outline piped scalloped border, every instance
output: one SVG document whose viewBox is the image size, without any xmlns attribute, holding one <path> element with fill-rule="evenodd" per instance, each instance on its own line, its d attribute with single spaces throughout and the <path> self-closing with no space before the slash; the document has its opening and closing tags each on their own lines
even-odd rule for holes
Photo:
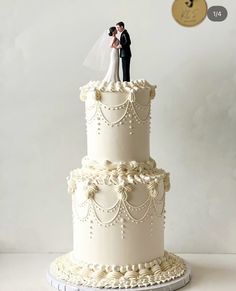
<svg viewBox="0 0 236 291">
<path fill-rule="evenodd" d="M 130 82 L 110 82 L 108 83 L 104 81 L 91 81 L 87 84 L 79 88 L 81 92 L 80 97 L 81 101 L 85 101 L 87 97 L 88 92 L 95 92 L 95 99 L 100 100 L 102 91 L 103 92 L 113 92 L 128 93 L 132 94 L 141 89 L 149 89 L 150 91 L 150 96 L 152 100 L 155 96 L 156 85 L 151 85 L 150 83 L 143 79 L 139 79 L 141 80 L 134 80 Z"/>
<path fill-rule="evenodd" d="M 56 279 L 65 281 L 70 284 L 77 285 L 75 286 L 81 285 L 89 287 L 108 288 L 127 288 L 142 287 L 152 285 L 165 283 L 180 277 L 183 276 L 186 271 L 187 267 L 183 259 L 171 253 L 165 252 L 164 256 L 152 261 L 148 263 L 123 266 L 105 266 L 89 264 L 79 264 L 72 261 L 71 253 L 59 257 L 53 261 L 50 267 L 50 272 Z"/>
<path fill-rule="evenodd" d="M 165 192 L 169 192 L 170 186 L 169 173 L 161 169 L 156 168 L 156 162 L 151 158 L 145 162 L 139 162 L 133 161 L 127 162 L 113 163 L 109 161 L 105 161 L 101 164 L 94 161 L 90 161 L 86 156 L 82 161 L 82 168 L 78 168 L 73 170 L 67 178 L 68 188 L 68 193 L 74 193 L 77 188 L 77 183 L 86 181 L 90 184 L 103 185 L 119 185 L 123 183 L 128 184 L 134 184 L 138 183 L 149 184 L 153 181 L 157 183 L 161 180 L 164 182 Z"/>
</svg>

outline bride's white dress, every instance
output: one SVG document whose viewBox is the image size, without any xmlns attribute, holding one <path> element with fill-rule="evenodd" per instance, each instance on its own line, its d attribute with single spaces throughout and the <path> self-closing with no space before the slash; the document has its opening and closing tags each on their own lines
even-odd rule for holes
<svg viewBox="0 0 236 291">
<path fill-rule="evenodd" d="M 119 49 L 112 47 L 111 49 L 110 58 L 110 62 L 108 70 L 104 79 L 103 80 L 107 82 L 115 82 L 120 81 L 119 74 Z M 116 38 L 115 44 L 116 46 L 119 44 L 119 40 L 117 39 Z"/>
</svg>

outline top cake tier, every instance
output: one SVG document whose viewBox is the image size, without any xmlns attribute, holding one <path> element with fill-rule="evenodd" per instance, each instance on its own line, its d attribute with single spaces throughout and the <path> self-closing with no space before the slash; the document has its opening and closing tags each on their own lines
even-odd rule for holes
<svg viewBox="0 0 236 291">
<path fill-rule="evenodd" d="M 150 118 L 151 100 L 155 95 L 155 86 L 150 85 L 146 80 L 138 80 L 137 81 L 108 83 L 99 81 L 92 81 L 81 88 L 81 100 L 85 101 L 87 132 L 87 154 L 89 159 L 100 162 L 113 161 L 111 162 L 134 161 L 147 161 L 150 157 L 149 145 L 150 125 Z"/>
</svg>

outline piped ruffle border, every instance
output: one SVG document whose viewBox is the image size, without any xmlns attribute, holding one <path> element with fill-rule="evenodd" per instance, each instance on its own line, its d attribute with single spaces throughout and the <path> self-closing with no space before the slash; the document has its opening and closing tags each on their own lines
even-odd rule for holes
<svg viewBox="0 0 236 291">
<path fill-rule="evenodd" d="M 183 259 L 171 253 L 165 252 L 164 256 L 156 259 L 148 263 L 142 264 L 122 266 L 117 266 L 85 264 L 80 264 L 76 263 L 72 260 L 71 253 L 59 257 L 50 265 L 50 274 L 55 277 L 55 278 L 77 286 L 81 285 L 89 287 L 106 288 L 127 288 L 142 287 L 151 285 L 160 284 L 173 280 L 184 275 L 187 267 Z"/>
<path fill-rule="evenodd" d="M 139 79 L 141 80 L 134 80 L 130 82 L 110 82 L 108 83 L 104 81 L 91 81 L 87 84 L 83 86 L 79 89 L 81 90 L 80 98 L 83 102 L 84 101 L 86 100 L 89 92 L 93 92 L 96 100 L 100 100 L 101 98 L 101 94 L 104 92 L 114 92 L 127 93 L 132 95 L 136 93 L 139 90 L 145 89 L 149 89 L 150 93 L 150 97 L 152 100 L 155 96 L 156 85 L 151 85 L 151 84 L 145 80 L 143 79 Z"/>
<path fill-rule="evenodd" d="M 123 185 L 140 183 L 145 184 L 156 183 L 158 184 L 160 180 L 164 180 L 164 188 L 165 192 L 169 192 L 170 186 L 169 174 L 162 169 L 156 168 L 156 162 L 151 158 L 145 162 L 139 162 L 133 161 L 127 162 L 113 163 L 109 161 L 104 161 L 103 163 L 99 163 L 92 161 L 85 157 L 82 161 L 82 168 L 77 168 L 70 172 L 70 176 L 68 178 L 67 176 L 68 190 L 69 193 L 73 193 L 76 191 L 78 182 L 83 182 L 87 181 L 88 185 L 92 184 L 99 185 Z"/>
</svg>

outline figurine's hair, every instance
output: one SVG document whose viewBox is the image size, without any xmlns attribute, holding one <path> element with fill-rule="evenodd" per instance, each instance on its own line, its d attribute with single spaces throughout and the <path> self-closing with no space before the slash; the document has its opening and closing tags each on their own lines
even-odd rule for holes
<svg viewBox="0 0 236 291">
<path fill-rule="evenodd" d="M 116 29 L 116 27 L 111 27 L 110 26 L 108 35 L 111 36 L 113 35 L 113 33 Z"/>
<path fill-rule="evenodd" d="M 120 21 L 122 22 L 118 22 L 116 25 L 124 28 L 125 26 L 124 22 Z"/>
</svg>

